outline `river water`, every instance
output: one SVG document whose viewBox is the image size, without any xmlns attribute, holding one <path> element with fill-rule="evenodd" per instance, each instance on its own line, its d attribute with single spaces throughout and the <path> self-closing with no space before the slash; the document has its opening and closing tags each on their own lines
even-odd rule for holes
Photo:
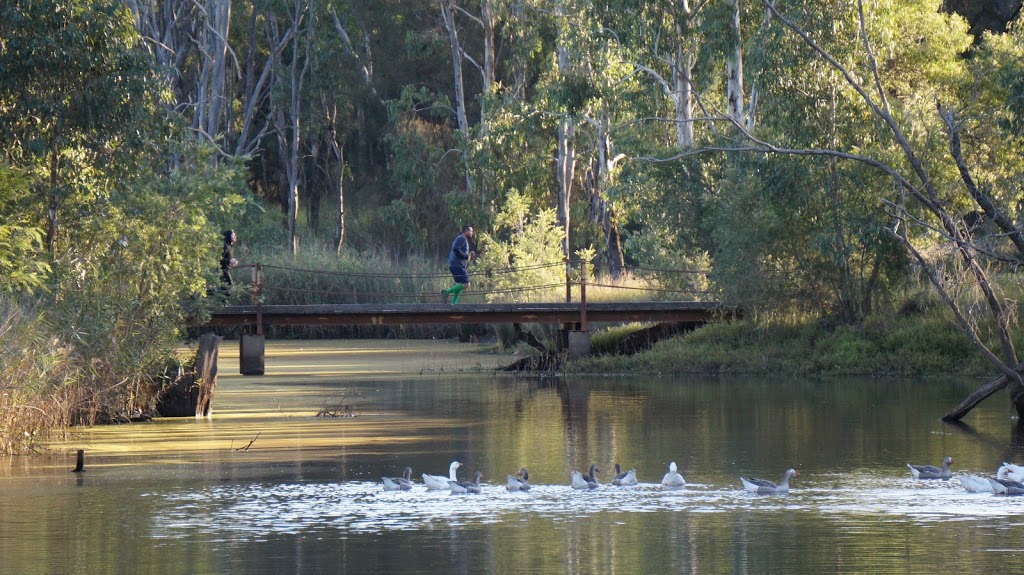
<svg viewBox="0 0 1024 575">
<path fill-rule="evenodd" d="M 1024 567 L 1024 498 L 967 493 L 955 475 L 992 473 L 1003 460 L 1024 463 L 1024 446 L 1005 396 L 991 398 L 967 417 L 968 428 L 944 424 L 937 418 L 977 385 L 977 381 L 921 380 L 795 380 L 790 378 L 628 377 L 518 378 L 495 375 L 489 368 L 514 359 L 450 342 L 267 342 L 267 376 L 237 376 L 237 346 L 225 341 L 212 420 L 176 419 L 81 430 L 43 457 L 0 459 L 0 573 L 656 573 L 1017 573 Z M 451 460 L 461 461 L 460 478 L 484 473 L 482 494 L 460 496 L 425 490 L 419 474 L 445 475 Z M 799 472 L 787 496 L 759 496 L 741 490 L 741 474 L 777 480 L 790 466 Z M 914 481 L 907 462 L 937 464 L 948 454 L 956 459 L 953 481 Z M 569 470 L 586 470 L 594 462 L 600 470 L 598 490 L 576 491 L 569 486 Z M 614 462 L 636 470 L 641 485 L 632 488 L 607 485 Z M 380 477 L 399 475 L 412 466 L 415 489 L 403 492 L 384 492 Z M 673 460 L 688 483 L 679 491 L 662 490 L 658 483 Z M 504 478 L 527 466 L 533 490 L 509 494 Z M 77 448 L 86 449 L 86 473 L 71 473 Z M 325 408 L 345 417 L 315 417 Z"/>
</svg>

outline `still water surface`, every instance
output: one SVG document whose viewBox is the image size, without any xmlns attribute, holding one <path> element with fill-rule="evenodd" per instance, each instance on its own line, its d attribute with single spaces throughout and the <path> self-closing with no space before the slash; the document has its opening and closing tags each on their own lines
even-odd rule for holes
<svg viewBox="0 0 1024 575">
<path fill-rule="evenodd" d="M 937 418 L 978 384 L 970 381 L 816 381 L 759 378 L 597 377 L 527 379 L 493 375 L 487 368 L 510 360 L 449 342 L 336 342 L 269 342 L 266 377 L 237 377 L 237 347 L 225 343 L 213 420 L 176 419 L 84 430 L 48 457 L 0 460 L 0 573 L 763 573 L 988 573 L 1024 571 L 1024 498 L 965 493 L 958 481 L 912 481 L 906 462 L 936 464 L 947 454 L 956 458 L 956 473 L 991 474 L 1004 459 L 1024 464 L 1024 449 L 1005 397 L 992 398 L 969 415 L 967 429 L 943 424 Z M 482 495 L 456 496 L 418 486 L 410 492 L 384 492 L 380 480 L 411 466 L 418 484 L 422 473 L 445 475 L 452 459 L 464 463 L 460 476 L 485 473 Z M 597 464 L 606 483 L 615 462 L 637 470 L 640 486 L 580 492 L 569 488 L 569 471 Z M 778 480 L 789 466 L 799 471 L 788 496 L 757 496 L 741 491 L 740 474 Z M 688 484 L 680 491 L 663 491 L 658 484 L 670 461 L 676 461 Z M 525 494 L 505 491 L 505 476 L 527 466 L 534 489 Z M 318 410 L 340 403 L 349 403 L 357 417 L 317 418 Z M 72 475 L 72 448 L 87 449 L 87 473 Z"/>
</svg>

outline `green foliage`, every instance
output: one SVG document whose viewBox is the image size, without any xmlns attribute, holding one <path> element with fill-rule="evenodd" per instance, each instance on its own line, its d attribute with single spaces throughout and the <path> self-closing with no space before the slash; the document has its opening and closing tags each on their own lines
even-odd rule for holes
<svg viewBox="0 0 1024 575">
<path fill-rule="evenodd" d="M 562 230 L 557 224 L 554 211 L 542 209 L 531 215 L 531 204 L 524 196 L 516 192 L 510 192 L 505 207 L 496 219 L 497 231 L 495 235 L 484 233 L 479 234 L 480 254 L 474 269 L 484 271 L 488 301 L 507 301 L 511 302 L 534 301 L 560 293 L 564 294 L 564 256 L 561 250 Z"/>
<path fill-rule="evenodd" d="M 155 83 L 155 70 L 146 52 L 142 50 L 133 26 L 133 16 L 124 4 L 107 0 L 13 0 L 0 6 L 0 117 L 0 142 L 8 152 L 21 157 L 42 156 L 76 148 L 107 155 L 122 146 L 140 142 L 145 136 L 146 125 L 136 123 L 161 92 Z"/>
<path fill-rule="evenodd" d="M 657 343 L 652 349 L 629 357 L 601 356 L 580 361 L 573 369 L 583 372 L 614 373 L 786 374 L 804 376 L 866 375 L 873 376 L 947 376 L 951 374 L 969 376 L 990 374 L 991 370 L 987 362 L 956 329 L 942 308 L 936 307 L 926 313 L 903 317 L 893 313 L 873 316 L 861 326 L 838 326 L 833 322 L 809 317 L 799 322 L 764 322 L 753 320 L 713 323 L 687 334 Z"/>
<path fill-rule="evenodd" d="M 189 303 L 205 297 L 209 283 L 216 282 L 221 245 L 220 228 L 213 219 L 219 214 L 225 218 L 241 203 L 240 190 L 244 189 L 241 168 L 225 162 L 211 168 L 209 150 L 181 149 L 181 165 L 165 174 L 142 173 L 110 194 L 110 201 L 95 204 L 77 217 L 77 225 L 67 242 L 68 249 L 55 257 L 52 291 L 56 297 L 47 310 L 48 322 L 55 327 L 55 335 L 73 349 L 83 387 L 104 397 L 93 416 L 110 417 L 117 413 L 129 413 L 147 409 L 153 382 L 179 343 L 183 327 L 195 311 Z"/>
<path fill-rule="evenodd" d="M 459 192 L 462 170 L 461 150 L 454 149 L 454 132 L 440 121 L 447 113 L 447 101 L 424 91 L 409 88 L 404 91 L 401 99 L 391 103 L 391 116 L 396 128 L 386 139 L 395 154 L 390 179 L 393 184 L 390 201 L 382 201 L 375 215 L 368 223 L 375 231 L 375 235 L 388 245 L 405 248 L 416 253 L 422 253 L 425 246 L 447 245 L 449 230 L 460 228 L 460 221 L 473 221 L 473 210 L 466 209 L 465 194 Z M 421 107 L 428 111 L 422 117 L 414 112 Z"/>
<path fill-rule="evenodd" d="M 0 284 L 0 291 L 28 293 L 43 288 L 50 271 L 50 266 L 42 256 L 43 233 L 18 206 L 24 205 L 29 196 L 31 177 L 23 171 L 0 164 L 0 214 L 6 215 L 0 224 L 0 274 L 4 279 Z"/>
<path fill-rule="evenodd" d="M 218 269 L 221 224 L 235 217 L 244 191 L 243 162 L 218 159 L 210 147 L 176 143 L 169 137 L 179 118 L 167 116 L 158 99 L 155 70 L 135 31 L 131 13 L 121 4 L 105 2 L 13 2 L 2 6 L 0 58 L 0 141 L 11 164 L 0 169 L 0 214 L 5 222 L 0 237 L 0 268 L 14 278 L 3 289 L 20 295 L 44 285 L 47 293 L 25 312 L 17 303 L 6 319 L 13 346 L 23 353 L 4 375 L 16 390 L 15 405 L 32 404 L 46 417 L 34 421 L 45 428 L 108 419 L 149 409 L 153 381 L 174 354 L 183 327 Z M 51 253 L 42 252 L 43 219 L 48 207 L 57 222 Z"/>
</svg>

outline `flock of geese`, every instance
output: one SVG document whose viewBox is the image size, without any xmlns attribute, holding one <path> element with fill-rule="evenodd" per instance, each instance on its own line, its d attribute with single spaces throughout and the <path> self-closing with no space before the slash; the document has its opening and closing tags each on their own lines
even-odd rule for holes
<svg viewBox="0 0 1024 575">
<path fill-rule="evenodd" d="M 461 480 L 457 479 L 457 470 L 462 464 L 456 460 L 449 465 L 449 476 L 422 474 L 423 484 L 430 490 L 450 490 L 451 495 L 476 494 L 481 492 L 480 480 L 484 477 L 480 471 L 476 471 L 472 481 Z M 742 484 L 748 492 L 763 494 L 778 494 L 788 492 L 790 479 L 799 474 L 793 469 L 788 469 L 778 484 L 765 479 L 741 477 Z M 570 474 L 570 484 L 573 489 L 588 490 L 597 489 L 600 485 L 597 476 L 600 471 L 596 464 L 592 464 L 587 474 L 574 470 Z M 411 490 L 414 486 L 411 467 L 406 467 L 402 477 L 383 477 L 384 491 Z M 531 487 L 528 480 L 529 474 L 527 468 L 520 468 L 516 475 L 507 475 L 506 490 L 514 492 L 529 491 Z M 675 462 L 670 462 L 669 467 L 660 484 L 663 489 L 681 489 L 685 484 L 685 480 L 679 472 Z M 636 486 L 638 482 L 635 468 L 624 472 L 617 462 L 614 466 L 614 476 L 609 483 L 615 486 Z"/>
<path fill-rule="evenodd" d="M 958 478 L 967 492 L 990 493 L 1005 495 L 1024 495 L 1024 467 L 1004 462 L 997 470 L 995 477 L 984 477 L 976 475 L 963 475 Z M 477 494 L 481 492 L 480 480 L 484 477 L 480 471 L 476 471 L 472 481 L 457 479 L 457 469 L 463 465 L 456 460 L 450 464 L 448 476 L 422 474 L 423 484 L 430 490 L 450 490 L 450 494 Z M 790 480 L 799 473 L 793 469 L 787 469 L 779 483 L 752 477 L 740 477 L 743 488 L 748 492 L 767 495 L 788 493 Z M 920 480 L 948 480 L 953 477 L 951 466 L 955 460 L 947 455 L 940 466 L 907 464 L 913 478 Z M 600 485 L 597 477 L 600 470 L 592 463 L 587 474 L 573 469 L 570 473 L 570 484 L 573 489 L 586 490 L 597 489 Z M 383 477 L 384 491 L 411 490 L 414 486 L 411 467 L 406 467 L 402 477 Z M 507 476 L 506 489 L 511 492 L 530 491 L 529 474 L 527 468 L 520 468 L 516 474 Z M 686 483 L 675 462 L 671 462 L 660 484 L 663 489 L 681 489 Z M 638 482 L 635 468 L 624 472 L 616 462 L 610 484 L 616 486 L 636 486 Z"/>
<path fill-rule="evenodd" d="M 997 470 L 995 477 L 984 477 L 976 475 L 964 475 L 959 477 L 961 484 L 967 492 L 992 493 L 1004 495 L 1024 495 L 1024 466 L 1017 465 L 1004 462 Z M 946 456 L 941 467 L 926 465 L 916 465 L 908 464 L 912 475 L 916 479 L 931 479 L 948 480 L 952 478 L 951 466 L 954 462 L 952 457 Z"/>
</svg>

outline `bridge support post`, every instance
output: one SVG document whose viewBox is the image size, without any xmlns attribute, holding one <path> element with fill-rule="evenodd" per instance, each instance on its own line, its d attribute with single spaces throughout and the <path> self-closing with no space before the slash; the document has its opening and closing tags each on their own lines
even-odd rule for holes
<svg viewBox="0 0 1024 575">
<path fill-rule="evenodd" d="M 570 360 L 576 360 L 590 355 L 591 347 L 591 332 L 587 331 L 574 331 L 567 332 L 568 344 L 567 349 Z"/>
<path fill-rule="evenodd" d="M 240 337 L 240 359 L 239 363 L 241 375 L 264 375 L 265 367 L 265 336 L 262 334 L 242 334 Z"/>
</svg>

